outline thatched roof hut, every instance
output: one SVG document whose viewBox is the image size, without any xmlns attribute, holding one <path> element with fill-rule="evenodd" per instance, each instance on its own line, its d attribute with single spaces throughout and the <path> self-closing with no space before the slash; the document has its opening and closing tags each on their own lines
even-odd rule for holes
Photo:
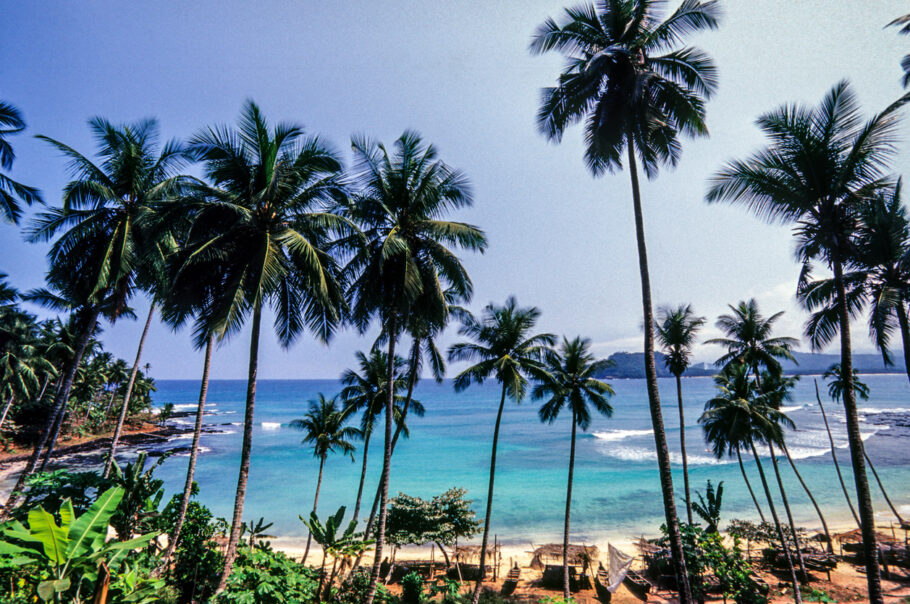
<svg viewBox="0 0 910 604">
<path fill-rule="evenodd" d="M 563 544 L 549 544 L 537 548 L 532 553 L 533 555 L 530 567 L 536 570 L 542 570 L 549 564 L 562 564 L 563 560 Z M 568 561 L 569 565 L 581 566 L 590 565 L 592 561 L 596 561 L 599 557 L 599 551 L 597 547 L 592 545 L 574 545 L 570 544 L 568 548 Z"/>
<path fill-rule="evenodd" d="M 481 546 L 477 545 L 459 545 L 456 549 L 453 557 L 456 562 L 463 563 L 479 563 L 481 550 Z M 500 546 L 498 545 L 488 545 L 487 550 L 487 558 L 488 562 L 495 560 L 500 551 Z"/>
</svg>

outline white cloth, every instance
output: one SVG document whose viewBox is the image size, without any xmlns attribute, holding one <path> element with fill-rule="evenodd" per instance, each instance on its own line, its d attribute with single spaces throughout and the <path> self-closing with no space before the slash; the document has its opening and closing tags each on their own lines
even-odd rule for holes
<svg viewBox="0 0 910 604">
<path fill-rule="evenodd" d="M 609 584 L 607 587 L 608 591 L 612 593 L 616 591 L 622 582 L 631 566 L 634 557 L 628 555 L 617 549 L 612 544 L 608 544 L 610 562 L 609 569 Z"/>
</svg>

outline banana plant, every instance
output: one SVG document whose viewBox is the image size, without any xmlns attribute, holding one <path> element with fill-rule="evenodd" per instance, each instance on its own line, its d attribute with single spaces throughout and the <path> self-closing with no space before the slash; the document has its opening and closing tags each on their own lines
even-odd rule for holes
<svg viewBox="0 0 910 604">
<path fill-rule="evenodd" d="M 309 520 L 299 517 L 311 532 L 313 539 L 323 548 L 322 570 L 320 574 L 319 595 L 319 602 L 322 597 L 326 558 L 330 555 L 333 560 L 332 568 L 328 583 L 327 590 L 331 590 L 338 568 L 338 563 L 346 564 L 353 557 L 359 555 L 373 544 L 374 540 L 362 540 L 363 533 L 356 533 L 357 519 L 352 519 L 343 533 L 338 534 L 346 510 L 345 506 L 341 506 L 334 515 L 330 516 L 323 525 L 317 516 L 315 512 L 311 512 Z"/>
<path fill-rule="evenodd" d="M 53 515 L 40 506 L 29 510 L 26 525 L 16 519 L 0 525 L 0 556 L 7 565 L 16 566 L 36 565 L 48 578 L 37 583 L 37 595 L 44 601 L 81 603 L 85 601 L 82 591 L 86 585 L 90 592 L 98 579 L 100 565 L 104 563 L 110 568 L 121 565 L 129 551 L 146 546 L 158 533 L 150 533 L 130 540 L 105 542 L 110 521 L 124 495 L 124 489 L 116 487 L 103 492 L 84 514 L 76 518 L 71 499 L 64 500 L 59 509 L 60 525 Z"/>
</svg>

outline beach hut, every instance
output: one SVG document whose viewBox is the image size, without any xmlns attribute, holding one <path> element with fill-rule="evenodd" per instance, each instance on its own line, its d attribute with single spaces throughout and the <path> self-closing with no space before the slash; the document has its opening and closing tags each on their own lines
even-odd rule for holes
<svg viewBox="0 0 910 604">
<path fill-rule="evenodd" d="M 548 544 L 537 548 L 532 552 L 531 568 L 542 572 L 541 584 L 545 587 L 557 589 L 563 586 L 563 544 Z M 592 588 L 588 570 L 593 568 L 593 564 L 599 557 L 599 551 L 597 547 L 592 545 L 575 545 L 569 544 L 567 556 L 570 578 L 570 591 Z"/>
</svg>

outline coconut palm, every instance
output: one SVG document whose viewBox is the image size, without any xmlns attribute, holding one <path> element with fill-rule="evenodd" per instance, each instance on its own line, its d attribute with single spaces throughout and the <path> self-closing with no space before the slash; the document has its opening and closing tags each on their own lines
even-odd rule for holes
<svg viewBox="0 0 910 604">
<path fill-rule="evenodd" d="M 613 389 L 605 382 L 599 380 L 594 376 L 613 364 L 608 360 L 597 360 L 590 352 L 590 340 L 577 337 L 570 341 L 566 337 L 558 350 L 547 351 L 542 369 L 533 373 L 538 382 L 533 388 L 532 395 L 533 400 L 546 400 L 539 410 L 540 421 L 552 424 L 564 408 L 571 412 L 571 435 L 564 529 L 563 554 L 564 597 L 568 601 L 571 597 L 569 577 L 568 555 L 571 505 L 577 427 L 586 432 L 590 424 L 592 415 L 589 406 L 602 415 L 611 418 L 613 410 L 608 400 L 614 393 Z"/>
<path fill-rule="evenodd" d="M 845 386 L 845 381 L 840 364 L 834 364 L 822 375 L 828 382 L 828 387 L 829 395 L 836 401 L 842 400 Z M 864 448 L 863 452 L 866 460 L 887 503 L 892 512 L 897 518 L 901 527 L 906 525 L 904 520 L 892 502 L 870 458 Z M 853 383 L 856 394 L 861 400 L 869 400 L 869 389 L 867 385 L 858 379 L 858 372 L 854 367 L 853 372 Z"/>
<path fill-rule="evenodd" d="M 899 34 L 904 35 L 910 34 L 910 14 L 906 14 L 891 21 L 886 27 L 899 27 Z M 910 54 L 904 56 L 901 62 L 901 66 L 904 72 L 902 80 L 903 87 L 906 88 L 910 85 Z"/>
<path fill-rule="evenodd" d="M 800 588 L 787 539 L 784 534 L 755 443 L 767 442 L 768 438 L 777 439 L 781 432 L 781 426 L 789 421 L 784 414 L 772 406 L 768 394 L 758 394 L 751 370 L 744 364 L 732 364 L 714 379 L 717 389 L 716 396 L 707 402 L 699 423 L 703 425 L 705 439 L 718 459 L 744 448 L 751 450 L 754 458 L 779 540 L 787 561 L 796 602 L 801 602 Z"/>
<path fill-rule="evenodd" d="M 804 265 L 800 291 L 811 276 L 811 263 L 819 261 L 832 271 L 837 302 L 835 316 L 826 313 L 820 318 L 826 325 L 812 342 L 814 348 L 825 345 L 840 333 L 841 364 L 845 367 L 844 407 L 863 533 L 864 556 L 870 600 L 876 604 L 882 603 L 881 577 L 874 526 L 874 515 L 866 472 L 852 377 L 852 349 L 850 333 L 850 318 L 844 272 L 849 267 L 858 225 L 858 208 L 877 191 L 889 184 L 886 176 L 887 164 L 896 151 L 896 140 L 899 123 L 897 113 L 904 99 L 866 121 L 862 121 L 858 102 L 848 83 L 844 81 L 837 84 L 817 107 L 788 105 L 759 117 L 758 125 L 770 139 L 768 146 L 743 161 L 732 161 L 713 177 L 707 196 L 709 202 L 724 201 L 743 205 L 768 221 L 794 225 L 798 254 Z M 802 297 L 809 310 L 815 310 L 811 298 Z"/>
<path fill-rule="evenodd" d="M 450 212 L 471 205 L 472 201 L 469 185 L 464 175 L 439 160 L 435 147 L 425 144 L 416 132 L 406 131 L 395 142 L 391 152 L 381 143 L 357 137 L 352 143 L 355 159 L 355 180 L 358 190 L 348 209 L 350 217 L 361 226 L 366 240 L 349 263 L 352 320 L 363 332 L 376 317 L 388 339 L 388 358 L 383 469 L 381 479 L 376 549 L 367 604 L 371 604 L 375 594 L 384 543 L 391 458 L 395 370 L 393 364 L 395 348 L 414 308 L 444 324 L 447 313 L 446 290 L 452 290 L 459 299 L 470 299 L 473 286 L 465 269 L 451 247 L 483 252 L 486 245 L 485 235 L 476 226 L 444 219 Z"/>
<path fill-rule="evenodd" d="M 349 441 L 359 435 L 359 430 L 345 425 L 350 418 L 350 408 L 341 408 L 335 398 L 328 399 L 320 392 L 316 399 L 309 402 L 309 409 L 304 418 L 291 421 L 289 427 L 306 433 L 302 443 L 312 445 L 313 454 L 320 462 L 312 513 L 316 514 L 325 461 L 330 453 L 340 452 L 349 456 L 353 463 L 355 446 Z M 311 543 L 312 533 L 309 533 L 301 564 L 305 564 Z"/>
<path fill-rule="evenodd" d="M 367 468 L 368 450 L 376 419 L 381 415 L 388 397 L 386 390 L 389 384 L 387 379 L 388 357 L 382 350 L 372 349 L 369 356 L 360 351 L 354 353 L 360 369 L 360 373 L 352 369 L 347 369 L 342 373 L 341 380 L 343 387 L 339 395 L 340 400 L 346 404 L 349 413 L 362 412 L 360 432 L 363 441 L 362 464 L 360 480 L 352 520 L 358 520 Z M 396 357 L 394 364 L 396 374 L 400 374 L 405 364 L 404 358 Z M 399 377 L 394 383 L 396 400 L 400 398 L 398 394 L 404 385 L 403 380 Z"/>
<path fill-rule="evenodd" d="M 773 325 L 784 315 L 783 311 L 774 314 L 767 318 L 762 315 L 754 298 L 747 301 L 741 301 L 736 305 L 728 305 L 732 313 L 719 316 L 715 326 L 722 331 L 726 337 L 707 340 L 705 344 L 713 344 L 723 346 L 727 352 L 717 360 L 717 365 L 744 364 L 753 374 L 759 386 L 761 382 L 761 369 L 765 368 L 772 373 L 780 374 L 782 370 L 780 359 L 794 360 L 792 350 L 798 343 L 797 339 L 790 337 L 772 337 Z"/>
<path fill-rule="evenodd" d="M 41 193 L 36 189 L 17 182 L 0 172 L 0 215 L 9 223 L 18 224 L 22 213 L 21 203 L 28 205 L 35 203 L 42 203 Z M 19 133 L 25 129 L 25 122 L 18 108 L 7 102 L 0 101 L 0 169 L 11 170 L 15 157 L 15 153 L 7 138 L 10 135 Z"/>
<path fill-rule="evenodd" d="M 83 280 L 91 295 L 110 290 L 122 307 L 134 292 L 144 266 L 158 243 L 152 236 L 155 219 L 154 204 L 168 197 L 185 184 L 186 178 L 178 174 L 184 163 L 181 144 L 173 140 L 159 146 L 157 121 L 143 120 L 132 124 L 116 125 L 102 118 L 94 118 L 88 122 L 97 144 L 97 163 L 66 144 L 46 136 L 39 136 L 67 158 L 74 178 L 64 189 L 62 207 L 42 213 L 31 231 L 31 241 L 47 241 L 58 235 L 49 258 L 54 270 L 71 272 L 65 278 Z M 139 354 L 124 396 L 124 410 L 127 405 L 138 368 Z M 56 432 L 50 439 L 45 461 L 51 456 L 57 436 Z M 119 422 L 112 444 L 114 448 L 123 422 Z M 140 355 L 148 329 L 147 326 L 138 348 Z M 105 476 L 110 472 L 111 454 L 105 469 Z M 151 309 L 147 324 L 151 322 Z"/>
<path fill-rule="evenodd" d="M 15 400 L 24 401 L 32 400 L 38 395 L 42 381 L 56 377 L 57 371 L 49 359 L 43 356 L 38 337 L 38 326 L 34 316 L 21 310 L 17 307 L 12 306 L 0 312 L 0 401 L 4 401 L 0 418 L 0 431 Z"/>
<path fill-rule="evenodd" d="M 675 507 L 669 454 L 661 412 L 654 355 L 654 331 L 650 283 L 637 164 L 639 159 L 648 178 L 655 178 L 661 165 L 676 165 L 681 153 L 680 136 L 705 136 L 708 132 L 705 122 L 705 102 L 717 87 L 716 70 L 709 56 L 696 48 L 681 47 L 684 37 L 695 32 L 718 27 L 719 3 L 713 0 L 684 0 L 677 10 L 662 20 L 663 1 L 651 0 L 607 0 L 566 10 L 562 22 L 549 19 L 539 26 L 529 48 L 534 55 L 556 50 L 567 58 L 567 65 L 554 87 L 544 88 L 538 115 L 539 128 L 549 140 L 559 141 L 568 127 L 584 120 L 586 150 L 584 159 L 594 176 L 621 168 L 625 150 L 630 171 L 642 294 L 645 366 L 664 505 L 672 552 L 682 602 L 691 602 Z"/>
<path fill-rule="evenodd" d="M 835 444 L 825 410 L 820 397 L 817 380 L 814 380 L 816 398 L 822 415 L 829 441 L 832 457 L 838 478 L 847 503 L 853 517 L 858 527 L 861 527 L 861 524 L 852 502 L 838 462 Z M 859 394 L 859 389 L 856 393 Z"/>
<path fill-rule="evenodd" d="M 203 164 L 208 185 L 198 184 L 194 196 L 207 202 L 185 204 L 191 214 L 183 250 L 177 253 L 179 266 L 171 286 L 178 290 L 202 287 L 213 296 L 199 321 L 204 333 L 225 337 L 237 332 L 248 318 L 251 325 L 249 366 L 239 475 L 225 563 L 218 591 L 222 591 L 232 569 L 242 526 L 242 515 L 249 473 L 254 417 L 262 311 L 268 305 L 275 311 L 275 329 L 282 345 L 288 347 L 303 331 L 311 331 L 319 341 L 329 341 L 341 319 L 344 303 L 336 260 L 329 252 L 334 237 L 350 233 L 349 222 L 329 210 L 343 193 L 340 183 L 341 167 L 339 159 L 319 138 L 307 136 L 299 125 L 284 123 L 271 127 L 256 104 L 249 100 L 244 106 L 237 128 L 213 127 L 198 132 L 188 142 L 188 154 Z"/>
<path fill-rule="evenodd" d="M 691 364 L 692 350 L 698 330 L 705 324 L 706 318 L 695 315 L 691 305 L 686 304 L 673 308 L 659 308 L 657 323 L 655 327 L 657 340 L 663 350 L 666 368 L 675 376 L 676 381 L 678 406 L 680 421 L 680 443 L 682 459 L 686 507 L 688 523 L 693 524 L 692 506 L 690 494 L 685 435 L 685 423 L 682 393 L 681 376 Z"/>
<path fill-rule="evenodd" d="M 481 384 L 488 379 L 494 379 L 500 384 L 501 394 L 493 434 L 489 482 L 480 558 L 480 570 L 473 594 L 473 603 L 477 604 L 485 572 L 485 562 L 491 523 L 492 506 L 499 432 L 506 398 L 520 404 L 528 390 L 528 376 L 542 367 L 543 355 L 556 341 L 554 334 L 533 332 L 541 312 L 535 307 L 519 307 L 515 297 L 509 297 L 503 306 L 492 304 L 485 306 L 479 319 L 471 315 L 463 316 L 459 334 L 468 337 L 469 341 L 456 343 L 449 348 L 448 355 L 450 361 L 465 361 L 475 363 L 458 374 L 453 381 L 456 392 L 464 391 L 472 383 Z"/>
</svg>

